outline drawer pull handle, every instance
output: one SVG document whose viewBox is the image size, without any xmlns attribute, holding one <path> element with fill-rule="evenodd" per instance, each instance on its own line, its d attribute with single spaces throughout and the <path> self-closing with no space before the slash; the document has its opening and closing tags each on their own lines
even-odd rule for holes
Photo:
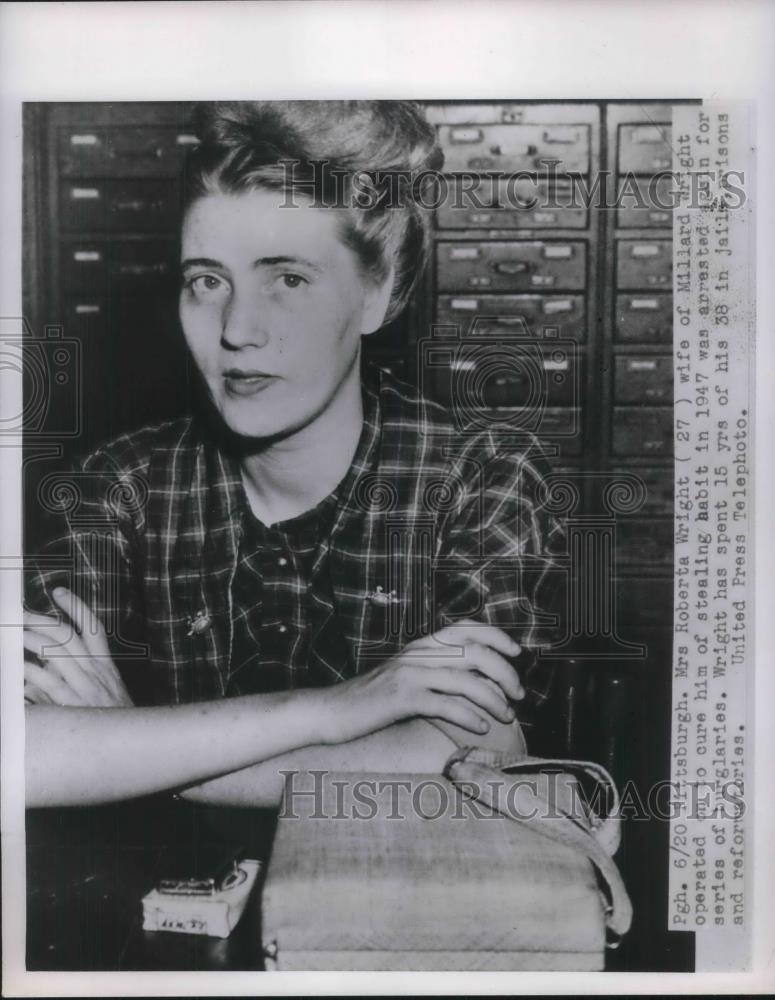
<svg viewBox="0 0 775 1000">
<path fill-rule="evenodd" d="M 658 310 L 659 305 L 657 298 L 634 298 L 630 300 L 629 307 L 632 311 Z"/>
<path fill-rule="evenodd" d="M 450 260 L 463 260 L 478 259 L 480 256 L 480 249 L 477 247 L 454 247 L 450 249 Z"/>
<path fill-rule="evenodd" d="M 168 269 L 166 264 L 160 263 L 154 264 L 123 264 L 118 266 L 118 272 L 123 275 L 141 276 L 166 273 Z"/>
<path fill-rule="evenodd" d="M 472 360 L 457 359 L 452 361 L 450 366 L 453 371 L 475 371 L 477 366 L 476 362 Z"/>
<path fill-rule="evenodd" d="M 650 244 L 637 244 L 631 247 L 631 255 L 638 258 L 655 257 L 660 255 L 661 249 L 659 245 L 652 243 Z"/>
<path fill-rule="evenodd" d="M 74 146 L 93 146 L 97 145 L 99 141 L 97 135 L 93 134 L 72 134 L 70 137 L 70 144 Z"/>
<path fill-rule="evenodd" d="M 162 148 L 158 146 L 151 149 L 124 149 L 121 154 L 123 158 L 127 159 L 142 160 L 159 160 L 163 158 L 164 152 Z"/>
<path fill-rule="evenodd" d="M 635 144 L 662 144 L 668 141 L 666 135 L 659 126 L 655 125 L 646 126 L 633 128 L 631 132 L 631 141 Z"/>
<path fill-rule="evenodd" d="M 479 303 L 477 299 L 469 298 L 454 298 L 451 302 L 451 308 L 455 310 L 475 311 L 479 308 Z"/>
<path fill-rule="evenodd" d="M 71 188 L 70 195 L 73 200 L 92 200 L 100 198 L 100 191 L 96 188 Z"/>
<path fill-rule="evenodd" d="M 543 367 L 545 371 L 567 371 L 569 368 L 569 363 L 568 359 L 562 360 L 545 359 L 543 362 Z"/>
<path fill-rule="evenodd" d="M 501 261 L 494 264 L 494 271 L 499 274 L 514 275 L 526 273 L 528 270 L 528 266 L 527 262 L 521 261 Z"/>
<path fill-rule="evenodd" d="M 492 322 L 492 327 L 509 326 L 522 326 L 526 321 L 526 317 L 519 315 L 515 315 L 511 316 L 504 316 L 495 318 Z"/>
<path fill-rule="evenodd" d="M 656 371 L 658 366 L 657 361 L 653 360 L 630 360 L 627 365 L 627 369 L 630 371 Z"/>
<path fill-rule="evenodd" d="M 666 223 L 670 221 L 670 213 L 666 211 L 651 211 L 649 214 L 649 218 L 651 222 L 658 223 L 662 222 Z"/>
<path fill-rule="evenodd" d="M 130 201 L 121 201 L 113 203 L 112 210 L 118 212 L 141 212 L 145 210 L 160 211 L 164 209 L 164 202 L 158 201 L 128 200 Z"/>
<path fill-rule="evenodd" d="M 555 212 L 540 211 L 536 211 L 533 216 L 534 221 L 537 223 L 549 224 L 557 221 L 557 216 Z"/>
<path fill-rule="evenodd" d="M 487 276 L 471 276 L 469 279 L 469 284 L 473 287 L 489 287 L 492 283 L 491 278 Z"/>
<path fill-rule="evenodd" d="M 666 284 L 670 280 L 670 276 L 666 275 L 652 275 L 647 277 L 647 283 L 650 285 L 662 285 Z"/>
<path fill-rule="evenodd" d="M 76 262 L 99 262 L 102 258 L 101 253 L 97 251 L 75 251 L 73 257 Z"/>
<path fill-rule="evenodd" d="M 86 315 L 99 314 L 101 311 L 101 307 L 96 304 L 76 304 L 75 309 L 75 313 L 78 315 Z"/>
<path fill-rule="evenodd" d="M 451 143 L 458 144 L 477 143 L 483 140 L 484 136 L 483 130 L 478 128 L 458 128 L 451 130 L 449 135 Z"/>
<path fill-rule="evenodd" d="M 181 133 L 176 136 L 176 143 L 180 146 L 194 146 L 199 145 L 200 141 L 196 135 L 185 133 Z"/>
<path fill-rule="evenodd" d="M 547 144 L 555 144 L 572 145 L 577 143 L 580 137 L 578 132 L 565 133 L 557 131 L 545 130 L 543 134 L 543 141 Z"/>
<path fill-rule="evenodd" d="M 573 304 L 571 300 L 567 299 L 561 300 L 548 300 L 543 302 L 543 313 L 548 315 L 566 312 L 571 312 L 573 308 Z"/>
<path fill-rule="evenodd" d="M 652 162 L 653 169 L 666 169 L 670 167 L 672 162 L 670 158 L 664 157 L 659 158 L 655 158 Z"/>
<path fill-rule="evenodd" d="M 469 221 L 473 224 L 485 224 L 492 221 L 492 213 L 471 213 L 469 216 Z"/>
<path fill-rule="evenodd" d="M 536 274 L 531 276 L 531 284 L 540 287 L 550 287 L 556 284 L 556 275 L 544 275 Z"/>
<path fill-rule="evenodd" d="M 573 255 L 573 246 L 544 246 L 542 249 L 542 256 L 546 259 L 570 259 Z"/>
</svg>

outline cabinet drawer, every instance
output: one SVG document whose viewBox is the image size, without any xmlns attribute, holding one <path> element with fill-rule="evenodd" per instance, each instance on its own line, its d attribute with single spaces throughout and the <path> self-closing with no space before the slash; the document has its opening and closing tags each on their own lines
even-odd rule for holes
<svg viewBox="0 0 775 1000">
<path fill-rule="evenodd" d="M 177 185 L 174 180 L 97 180 L 86 183 L 69 181 L 63 182 L 60 187 L 60 215 L 63 229 L 69 231 L 166 231 L 177 227 L 179 212 Z"/>
<path fill-rule="evenodd" d="M 186 151 L 197 144 L 196 137 L 184 129 L 169 126 L 129 125 L 99 127 L 61 126 L 58 131 L 58 156 L 60 173 L 64 176 L 88 178 L 178 176 Z"/>
<path fill-rule="evenodd" d="M 588 224 L 588 209 L 574 203 L 574 194 L 570 184 L 559 183 L 550 187 L 546 182 L 534 182 L 527 179 L 507 182 L 481 176 L 474 186 L 450 179 L 447 196 L 437 210 L 436 223 L 439 228 L 481 228 L 532 229 L 585 228 Z"/>
<path fill-rule="evenodd" d="M 636 625 L 650 630 L 659 629 L 672 634 L 673 608 L 673 580 L 656 578 L 646 579 L 621 575 L 621 567 L 616 582 L 617 617 L 623 626 L 619 633 L 622 637 L 636 641 L 647 641 L 650 647 L 656 645 L 654 635 L 635 635 L 628 626 Z M 670 663 L 671 645 L 667 642 L 662 663 Z"/>
<path fill-rule="evenodd" d="M 465 433 L 486 429 L 497 435 L 502 435 L 518 449 L 529 445 L 536 436 L 549 457 L 554 459 L 553 467 L 560 463 L 574 463 L 582 453 L 581 410 L 577 408 L 549 408 L 538 411 L 511 406 L 500 406 L 484 408 L 462 405 L 450 408 L 455 426 Z M 433 392 L 427 391 L 428 396 L 433 398 Z"/>
<path fill-rule="evenodd" d="M 618 294 L 616 300 L 615 335 L 616 340 L 629 343 L 668 343 L 672 341 L 673 325 L 673 300 L 671 294 L 640 295 Z"/>
<path fill-rule="evenodd" d="M 578 403 L 582 359 L 574 353 L 530 342 L 524 345 L 511 342 L 507 339 L 477 342 L 473 340 L 449 347 L 431 347 L 424 358 L 423 383 L 432 386 L 432 395 L 446 405 L 475 409 L 492 407 L 533 408 L 539 413 L 546 408 L 572 406 Z"/>
<path fill-rule="evenodd" d="M 173 240 L 154 240 L 98 241 L 80 240 L 66 243 L 61 249 L 61 278 L 63 291 L 67 293 L 80 292 L 90 295 L 103 294 L 163 283 L 169 287 L 177 272 L 177 260 L 176 245 Z"/>
<path fill-rule="evenodd" d="M 619 565 L 631 566 L 636 565 L 646 568 L 672 567 L 673 563 L 673 519 L 621 519 L 617 524 L 617 561 Z"/>
<path fill-rule="evenodd" d="M 491 331 L 499 326 L 498 319 L 503 321 L 501 325 L 523 321 L 529 332 L 536 337 L 553 336 L 556 330 L 560 336 L 584 341 L 586 333 L 585 300 L 582 295 L 552 296 L 530 295 L 498 295 L 466 296 L 440 295 L 437 301 L 436 322 L 440 325 L 457 326 L 462 334 Z"/>
<path fill-rule="evenodd" d="M 643 179 L 631 179 L 624 189 L 620 187 L 617 212 L 617 225 L 621 228 L 670 228 L 672 224 L 672 211 L 677 196 L 675 188 L 675 183 L 671 177 L 657 177 L 649 180 Z"/>
<path fill-rule="evenodd" d="M 619 240 L 616 248 L 617 264 L 616 268 L 617 286 L 622 289 L 647 289 L 658 288 L 669 290 L 672 286 L 672 240 Z"/>
<path fill-rule="evenodd" d="M 108 308 L 106 300 L 98 296 L 86 295 L 74 298 L 68 298 L 64 304 L 66 333 L 85 337 L 89 339 L 101 338 L 105 336 L 108 328 Z"/>
<path fill-rule="evenodd" d="M 671 124 L 664 123 L 637 123 L 620 125 L 618 133 L 618 168 L 620 173 L 651 174 L 672 168 Z"/>
<path fill-rule="evenodd" d="M 637 456 L 670 457 L 673 453 L 673 407 L 613 407 L 613 454 L 620 456 Z"/>
<path fill-rule="evenodd" d="M 450 291 L 475 289 L 493 291 L 533 291 L 539 288 L 543 289 L 584 290 L 586 275 L 586 245 L 581 242 L 505 242 L 453 243 L 439 242 L 437 246 L 437 283 L 440 291 Z"/>
<path fill-rule="evenodd" d="M 671 403 L 673 398 L 673 356 L 639 355 L 620 355 L 615 358 L 614 396 L 617 403 Z"/>
<path fill-rule="evenodd" d="M 637 517 L 652 516 L 672 517 L 674 510 L 674 476 L 672 467 L 662 468 L 648 468 L 626 469 L 622 468 L 612 470 L 612 477 L 619 472 L 638 476 L 643 483 L 645 490 L 645 498 L 643 504 L 636 512 Z"/>
<path fill-rule="evenodd" d="M 589 127 L 585 125 L 478 124 L 474 125 L 440 125 L 437 136 L 445 156 L 444 171 L 452 173 L 466 171 L 518 170 L 539 171 L 546 169 L 545 161 L 558 161 L 555 169 L 557 173 L 588 173 L 590 146 Z"/>
<path fill-rule="evenodd" d="M 535 434 L 550 457 L 555 456 L 561 461 L 571 461 L 582 455 L 581 411 L 577 408 L 546 408 L 537 415 L 534 410 L 526 411 L 522 409 L 508 406 L 497 406 L 486 411 L 486 416 L 469 422 L 478 427 L 488 427 L 495 433 L 508 434 L 525 431 Z"/>
</svg>

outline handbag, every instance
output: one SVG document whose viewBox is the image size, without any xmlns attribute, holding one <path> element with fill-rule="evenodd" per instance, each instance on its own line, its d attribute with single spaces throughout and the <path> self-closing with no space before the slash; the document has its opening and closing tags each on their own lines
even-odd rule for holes
<svg viewBox="0 0 775 1000">
<path fill-rule="evenodd" d="M 619 798 L 609 773 L 597 763 L 529 757 L 523 740 L 516 739 L 516 753 L 464 746 L 453 751 L 442 775 L 300 772 L 292 810 L 282 807 L 262 898 L 262 943 L 267 969 L 348 970 L 602 970 L 605 948 L 615 946 L 631 924 L 632 906 L 613 858 L 620 837 Z M 448 803 L 446 811 L 417 808 L 423 786 Z M 376 807 L 365 815 L 363 788 L 387 790 Z M 402 785 L 413 804 L 397 820 L 395 789 Z M 605 801 L 599 815 L 590 805 L 590 798 Z"/>
<path fill-rule="evenodd" d="M 594 865 L 605 887 L 605 923 L 611 935 L 608 946 L 613 948 L 632 925 L 632 905 L 620 873 L 613 859 L 620 843 L 619 797 L 615 784 L 607 770 L 595 762 L 531 757 L 526 752 L 512 754 L 472 747 L 461 747 L 449 757 L 443 773 L 464 795 L 475 798 L 501 814 L 553 841 L 579 851 Z M 610 804 L 606 815 L 600 817 L 589 807 L 580 793 L 580 779 L 591 779 L 597 795 L 603 793 Z"/>
</svg>

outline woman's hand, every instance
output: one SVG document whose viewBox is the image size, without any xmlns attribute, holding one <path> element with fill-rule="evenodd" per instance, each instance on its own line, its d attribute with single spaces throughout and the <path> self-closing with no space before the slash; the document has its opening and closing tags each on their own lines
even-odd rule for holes
<svg viewBox="0 0 775 1000">
<path fill-rule="evenodd" d="M 133 702 L 112 659 L 103 627 L 91 610 L 71 592 L 58 587 L 51 596 L 71 621 L 72 625 L 44 615 L 25 612 L 24 646 L 43 666 L 26 660 L 25 665 L 25 699 L 27 703 L 87 707 L 130 707 Z"/>
<path fill-rule="evenodd" d="M 406 645 L 401 653 L 364 674 L 320 692 L 329 711 L 323 724 L 326 743 L 345 742 L 404 719 L 415 717 L 443 720 L 480 735 L 489 731 L 492 720 L 508 725 L 516 717 L 509 701 L 522 699 L 525 693 L 514 668 L 506 657 L 516 657 L 522 650 L 506 633 L 496 627 L 466 620 Z"/>
</svg>

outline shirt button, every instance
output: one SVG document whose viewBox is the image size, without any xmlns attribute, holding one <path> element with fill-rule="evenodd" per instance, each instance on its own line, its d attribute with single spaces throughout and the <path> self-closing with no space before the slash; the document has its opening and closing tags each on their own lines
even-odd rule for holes
<svg viewBox="0 0 775 1000">
<path fill-rule="evenodd" d="M 287 625 L 282 624 L 278 625 L 278 632 L 282 633 L 286 633 L 288 629 L 287 630 Z"/>
<path fill-rule="evenodd" d="M 280 567 L 284 567 L 287 565 L 288 561 L 284 556 L 280 556 L 277 561 L 277 562 Z"/>
</svg>

